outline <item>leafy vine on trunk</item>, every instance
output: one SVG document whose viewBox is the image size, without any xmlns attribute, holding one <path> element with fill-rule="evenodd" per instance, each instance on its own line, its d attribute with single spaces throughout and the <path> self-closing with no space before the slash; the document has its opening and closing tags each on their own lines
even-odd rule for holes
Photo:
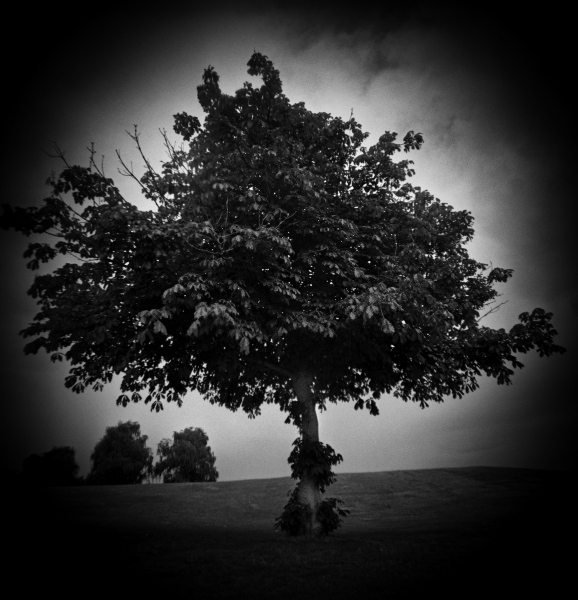
<svg viewBox="0 0 578 600">
<path fill-rule="evenodd" d="M 310 506 L 299 501 L 298 484 L 289 494 L 289 501 L 285 506 L 282 514 L 276 519 L 275 529 L 296 536 L 311 533 L 312 522 L 317 521 L 320 526 L 319 533 L 328 534 L 340 527 L 343 522 L 342 518 L 348 515 L 351 511 L 338 507 L 343 503 L 340 499 L 332 498 L 326 498 L 317 505 L 314 516 Z M 289 456 L 288 461 L 291 466 L 291 473 L 293 478 L 299 481 L 308 477 L 312 478 L 316 486 L 323 495 L 326 488 L 336 480 L 332 467 L 342 462 L 343 458 L 331 446 L 304 438 L 297 438 L 293 443 L 294 448 Z"/>
</svg>

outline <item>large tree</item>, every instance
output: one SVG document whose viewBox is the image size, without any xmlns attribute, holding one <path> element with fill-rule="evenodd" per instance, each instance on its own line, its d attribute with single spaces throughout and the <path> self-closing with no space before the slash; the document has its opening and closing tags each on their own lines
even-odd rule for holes
<svg viewBox="0 0 578 600">
<path fill-rule="evenodd" d="M 209 401 L 256 416 L 264 403 L 275 403 L 301 431 L 289 460 L 298 484 L 277 526 L 295 532 L 326 528 L 328 514 L 337 525 L 341 514 L 334 499 L 321 502 L 321 494 L 334 477 L 331 468 L 342 458 L 319 440 L 317 411 L 342 400 L 377 415 L 379 399 L 386 393 L 425 405 L 475 390 L 483 373 L 509 385 L 514 368 L 522 366 L 517 355 L 536 348 L 541 356 L 559 352 L 549 314 L 540 309 L 522 315 L 510 331 L 485 327 L 479 318 L 497 296 L 493 283 L 507 281 L 512 270 L 488 267 L 470 258 L 465 245 L 473 236 L 473 217 L 468 211 L 458 211 L 411 184 L 412 160 L 393 160 L 397 153 L 420 149 L 423 135 L 409 131 L 401 141 L 386 131 L 372 147 L 363 146 L 367 135 L 353 117 L 346 119 L 309 111 L 303 103 L 292 104 L 283 93 L 279 73 L 265 56 L 255 52 L 249 61 L 249 75 L 262 77 L 262 85 L 245 84 L 233 95 L 222 93 L 215 69 L 207 67 L 197 93 L 206 120 L 183 113 L 175 115 L 174 131 L 184 140 L 177 147 L 165 136 L 168 158 L 157 173 L 147 158 L 143 177 L 129 170 L 156 209 L 142 211 L 124 197 L 91 159 L 88 168 L 67 164 L 60 175 L 51 179 L 52 192 L 40 208 L 4 209 L 4 225 L 29 234 L 53 233 L 57 240 L 32 243 L 27 252 L 30 269 L 63 253 L 73 259 L 50 274 L 38 276 L 30 290 L 41 310 L 23 334 L 34 337 L 25 351 L 47 350 L 56 361 L 64 355 L 72 365 L 65 384 L 78 393 L 90 386 L 100 389 L 117 374 L 121 376 L 119 404 L 143 400 L 159 411 L 164 401 L 181 403 L 187 391 L 197 390 Z M 137 130 L 132 136 L 140 150 Z"/>
<path fill-rule="evenodd" d="M 160 459 L 154 466 L 154 475 L 162 475 L 164 483 L 193 482 L 213 482 L 218 480 L 218 472 L 215 466 L 216 458 L 208 444 L 208 436 L 202 429 L 189 427 L 182 431 L 173 433 L 173 439 L 164 439 L 159 442 L 157 452 Z"/>
<path fill-rule="evenodd" d="M 141 434 L 140 426 L 137 422 L 127 421 L 106 428 L 105 434 L 96 445 L 91 456 L 91 469 L 87 478 L 87 483 L 92 484 L 116 485 L 121 484 L 138 484 L 151 474 L 153 458 L 152 451 L 147 445 L 147 436 Z"/>
</svg>

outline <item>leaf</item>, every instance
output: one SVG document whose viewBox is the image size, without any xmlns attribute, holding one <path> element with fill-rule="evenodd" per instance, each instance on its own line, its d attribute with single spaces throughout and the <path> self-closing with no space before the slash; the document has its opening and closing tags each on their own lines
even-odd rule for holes
<svg viewBox="0 0 578 600">
<path fill-rule="evenodd" d="M 158 333 L 162 333 L 163 335 L 167 335 L 167 331 L 165 326 L 164 325 L 160 320 L 156 320 L 153 327 L 154 332 Z"/>
<path fill-rule="evenodd" d="M 395 331 L 394 327 L 390 321 L 384 318 L 381 321 L 380 325 L 381 329 L 385 334 L 392 335 L 396 332 Z"/>
</svg>

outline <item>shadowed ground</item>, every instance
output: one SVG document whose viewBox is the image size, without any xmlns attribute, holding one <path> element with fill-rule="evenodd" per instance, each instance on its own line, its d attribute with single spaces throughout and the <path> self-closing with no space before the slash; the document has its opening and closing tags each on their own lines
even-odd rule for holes
<svg viewBox="0 0 578 600">
<path fill-rule="evenodd" d="M 275 517 L 280 513 L 293 482 L 290 478 L 215 483 L 127 486 L 92 486 L 38 490 L 10 488 L 15 507 L 7 518 L 13 527 L 8 546 L 12 549 L 9 564 L 24 574 L 25 588 L 34 591 L 60 590 L 67 598 L 82 590 L 97 593 L 121 592 L 148 596 L 164 593 L 194 594 L 195 598 L 248 598 L 295 599 L 321 596 L 332 600 L 343 598 L 400 598 L 435 592 L 451 599 L 480 593 L 519 594 L 531 591 L 560 597 L 574 570 L 575 517 L 571 511 L 573 474 L 531 470 L 488 468 L 457 468 L 340 475 L 327 494 L 342 498 L 351 512 L 342 529 L 325 540 L 291 539 L 272 530 Z"/>
</svg>

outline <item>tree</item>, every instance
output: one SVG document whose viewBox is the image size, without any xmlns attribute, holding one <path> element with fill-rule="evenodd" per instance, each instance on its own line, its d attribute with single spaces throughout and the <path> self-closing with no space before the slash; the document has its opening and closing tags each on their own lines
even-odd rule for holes
<svg viewBox="0 0 578 600">
<path fill-rule="evenodd" d="M 214 465 L 216 458 L 208 445 L 208 437 L 202 428 L 189 428 L 173 433 L 173 440 L 163 438 L 158 445 L 157 453 L 161 458 L 154 468 L 155 475 L 162 475 L 164 483 L 193 482 L 213 482 L 218 480 L 218 472 Z"/>
<path fill-rule="evenodd" d="M 97 443 L 91 456 L 91 470 L 87 478 L 87 484 L 139 484 L 151 473 L 153 457 L 151 449 L 146 444 L 148 437 L 141 434 L 139 423 L 130 421 L 124 422 L 119 421 L 118 425 L 107 427 L 104 437 Z"/>
<path fill-rule="evenodd" d="M 158 412 L 165 401 L 181 403 L 186 392 L 197 389 L 209 402 L 257 416 L 263 403 L 276 403 L 301 433 L 288 460 L 298 484 L 276 526 L 294 533 L 329 530 L 339 525 L 344 514 L 335 499 L 320 499 L 342 457 L 319 440 L 317 412 L 336 402 L 350 402 L 377 415 L 379 399 L 386 393 L 424 406 L 476 390 L 481 374 L 509 385 L 514 369 L 523 366 L 517 355 L 536 349 L 541 356 L 563 351 L 555 343 L 551 315 L 540 308 L 520 315 L 520 322 L 507 331 L 484 326 L 479 320 L 497 296 L 493 283 L 509 280 L 512 270 L 488 267 L 469 257 L 465 244 L 473 237 L 473 217 L 468 211 L 457 211 L 408 181 L 414 173 L 410 159 L 394 160 L 395 154 L 420 149 L 424 136 L 410 131 L 398 142 L 396 133 L 385 132 L 371 148 L 363 145 L 367 136 L 352 116 L 348 120 L 307 110 L 303 103 L 291 104 L 283 93 L 279 73 L 268 58 L 255 52 L 248 63 L 248 74 L 262 78 L 260 87 L 247 82 L 233 95 L 222 93 L 217 72 L 208 66 L 197 90 L 205 121 L 183 112 L 175 115 L 174 131 L 183 138 L 179 147 L 164 136 L 168 157 L 158 173 L 144 155 L 146 170 L 140 178 L 120 159 L 126 173 L 139 182 L 144 195 L 157 208 L 142 211 L 125 199 L 90 156 L 88 168 L 67 164 L 60 175 L 51 179 L 52 192 L 40 208 L 4 208 L 3 225 L 28 234 L 54 233 L 59 240 L 32 243 L 26 253 L 32 270 L 61 254 L 77 258 L 48 274 L 37 277 L 29 292 L 39 301 L 40 313 L 23 334 L 34 337 L 25 352 L 47 351 L 55 361 L 65 357 L 72 365 L 65 384 L 78 393 L 90 386 L 98 389 L 122 373 L 119 405 L 142 399 Z M 131 136 L 141 151 L 136 128 Z"/>
<path fill-rule="evenodd" d="M 76 461 L 74 448 L 67 446 L 53 448 L 49 451 L 42 454 L 33 454 L 25 458 L 22 463 L 23 469 L 22 474 L 24 482 L 35 485 L 46 486 L 60 486 L 77 485 L 82 480 L 78 477 L 79 467 Z"/>
</svg>

